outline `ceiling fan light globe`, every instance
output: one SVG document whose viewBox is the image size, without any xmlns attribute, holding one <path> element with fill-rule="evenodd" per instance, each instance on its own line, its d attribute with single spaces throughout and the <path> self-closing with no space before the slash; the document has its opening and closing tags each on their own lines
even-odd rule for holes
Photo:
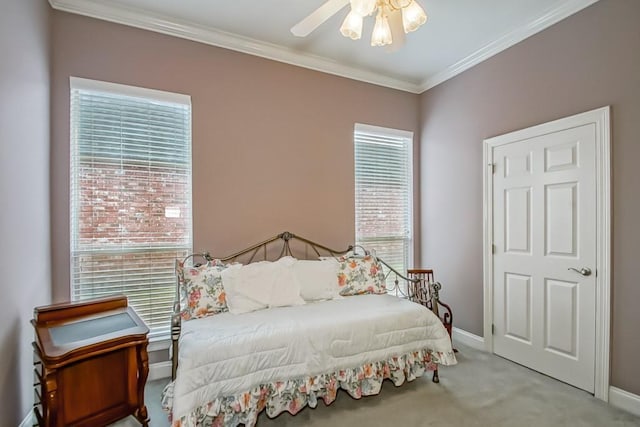
<svg viewBox="0 0 640 427">
<path fill-rule="evenodd" d="M 350 0 L 351 8 L 352 11 L 363 17 L 371 15 L 375 11 L 377 0 Z"/>
<path fill-rule="evenodd" d="M 342 35 L 349 38 L 353 40 L 357 40 L 361 38 L 363 23 L 363 17 L 352 10 L 349 13 L 343 22 L 340 31 Z"/>
<path fill-rule="evenodd" d="M 427 16 L 423 8 L 414 0 L 412 0 L 410 4 L 406 7 L 402 9 L 402 15 L 403 25 L 405 33 L 413 32 L 427 21 Z"/>
<path fill-rule="evenodd" d="M 376 16 L 376 20 L 372 35 L 371 42 L 371 46 L 383 46 L 388 45 L 392 43 L 392 37 L 390 28 L 387 16 L 380 13 Z"/>
</svg>

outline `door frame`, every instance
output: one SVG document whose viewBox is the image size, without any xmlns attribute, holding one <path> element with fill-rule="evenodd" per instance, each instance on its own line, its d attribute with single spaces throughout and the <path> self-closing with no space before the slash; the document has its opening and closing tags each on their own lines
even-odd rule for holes
<svg viewBox="0 0 640 427">
<path fill-rule="evenodd" d="M 492 191 L 493 185 L 493 149 L 499 146 L 567 129 L 594 123 L 596 128 L 596 294 L 595 369 L 594 396 L 608 402 L 610 367 L 611 256 L 611 156 L 610 105 L 601 108 L 483 140 L 483 276 L 484 298 L 484 338 L 485 348 L 489 353 L 494 353 L 492 332 L 493 316 L 493 199 Z"/>
</svg>

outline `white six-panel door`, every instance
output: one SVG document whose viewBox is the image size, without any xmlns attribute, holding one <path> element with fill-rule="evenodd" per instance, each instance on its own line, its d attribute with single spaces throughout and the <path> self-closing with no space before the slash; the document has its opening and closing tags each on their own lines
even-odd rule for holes
<svg viewBox="0 0 640 427">
<path fill-rule="evenodd" d="M 498 146 L 493 149 L 493 210 L 493 350 L 497 354 L 590 392 L 594 393 L 596 317 L 596 126 L 592 123 Z"/>
</svg>

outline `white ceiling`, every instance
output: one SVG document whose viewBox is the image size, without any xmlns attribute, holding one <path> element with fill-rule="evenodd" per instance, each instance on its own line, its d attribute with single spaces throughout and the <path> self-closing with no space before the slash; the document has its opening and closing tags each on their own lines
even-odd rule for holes
<svg viewBox="0 0 640 427">
<path fill-rule="evenodd" d="M 210 0 L 49 0 L 54 8 L 173 35 L 326 72 L 416 93 L 420 93 L 452 77 L 495 54 L 596 2 L 596 0 L 418 0 L 429 16 L 427 23 L 414 32 L 406 35 L 405 44 L 398 49 L 371 47 L 369 43 L 374 17 L 366 18 L 362 40 L 354 41 L 343 37 L 339 32 L 339 26 L 350 8 L 346 7 L 305 38 L 292 36 L 290 28 L 321 5 L 326 0 L 234 0 L 230 1 Z"/>
</svg>

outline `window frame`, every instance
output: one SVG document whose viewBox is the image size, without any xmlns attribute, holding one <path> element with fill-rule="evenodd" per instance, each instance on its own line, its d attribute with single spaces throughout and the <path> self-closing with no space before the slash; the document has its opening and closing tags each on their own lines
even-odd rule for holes
<svg viewBox="0 0 640 427">
<path fill-rule="evenodd" d="M 147 241 L 148 246 L 124 245 L 119 249 L 113 248 L 104 248 L 84 249 L 77 246 L 78 234 L 77 213 L 83 204 L 76 199 L 77 195 L 74 191 L 75 181 L 81 176 L 77 172 L 74 157 L 78 154 L 73 150 L 79 150 L 76 140 L 77 136 L 78 113 L 73 111 L 74 91 L 102 92 L 114 96 L 141 98 L 151 102 L 169 103 L 183 106 L 188 108 L 188 126 L 183 129 L 187 132 L 184 141 L 188 146 L 187 150 L 188 169 L 186 184 L 188 188 L 188 193 L 185 197 L 188 205 L 188 237 L 185 245 L 171 244 L 165 246 L 166 250 L 179 252 L 183 250 L 189 253 L 193 253 L 193 151 L 192 124 L 193 116 L 191 99 L 189 95 L 127 85 L 75 77 L 70 76 L 69 81 L 70 107 L 70 130 L 69 199 L 69 256 L 69 291 L 71 300 L 82 300 L 76 297 L 76 282 L 74 276 L 74 258 L 88 253 L 99 255 L 106 253 L 115 254 L 157 253 L 162 250 L 162 246 L 153 247 L 153 242 Z M 167 328 L 155 329 L 150 325 L 150 339 L 159 348 L 164 348 L 170 335 L 170 316 L 167 316 Z M 173 270 L 174 264 L 172 263 L 169 267 Z"/>
<path fill-rule="evenodd" d="M 407 221 L 408 232 L 407 245 L 407 257 L 405 260 L 407 270 L 415 264 L 414 237 L 414 172 L 414 158 L 413 154 L 414 146 L 414 133 L 410 131 L 359 123 L 355 123 L 353 135 L 354 153 L 354 209 L 355 239 L 357 244 L 359 243 L 358 234 L 357 210 L 355 209 L 357 196 L 356 179 L 356 164 L 357 160 L 355 156 L 357 135 L 359 133 L 404 140 L 407 144 L 407 161 L 408 174 L 407 183 L 409 199 L 407 209 L 408 216 Z M 407 271 L 400 271 L 403 275 Z"/>
</svg>

